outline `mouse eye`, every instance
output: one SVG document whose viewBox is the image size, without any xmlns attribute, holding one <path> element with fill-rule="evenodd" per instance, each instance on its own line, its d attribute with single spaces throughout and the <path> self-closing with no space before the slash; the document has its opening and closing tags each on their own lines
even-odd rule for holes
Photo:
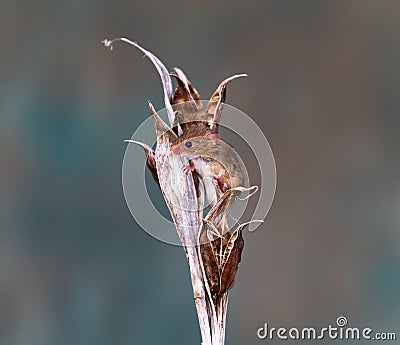
<svg viewBox="0 0 400 345">
<path fill-rule="evenodd" d="M 190 141 L 186 141 L 185 146 L 188 148 L 192 147 L 192 142 Z"/>
</svg>

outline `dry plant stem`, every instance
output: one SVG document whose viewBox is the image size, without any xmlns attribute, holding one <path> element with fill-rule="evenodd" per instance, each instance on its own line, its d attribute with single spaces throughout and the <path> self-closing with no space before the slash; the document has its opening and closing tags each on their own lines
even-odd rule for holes
<svg viewBox="0 0 400 345">
<path fill-rule="evenodd" d="M 192 175 L 182 174 L 181 168 L 184 164 L 181 157 L 170 155 L 170 146 L 168 133 L 160 133 L 157 142 L 157 148 L 155 157 L 157 164 L 157 170 L 160 182 L 160 187 L 177 229 L 178 234 L 185 250 L 189 266 L 194 296 L 195 304 L 197 310 L 203 345 L 218 345 L 212 342 L 210 322 L 208 315 L 208 309 L 206 299 L 206 293 L 201 265 L 201 260 L 197 246 L 197 235 L 201 226 L 201 214 L 196 195 L 196 191 Z M 160 127 L 155 119 L 156 128 Z"/>
<path fill-rule="evenodd" d="M 203 282 L 203 276 L 201 270 L 200 264 L 200 260 L 198 254 L 197 248 L 193 247 L 186 247 L 185 250 L 189 265 L 194 297 L 202 340 L 202 345 L 215 345 L 224 343 L 215 343 L 212 338 L 212 333 L 211 333 L 209 316 L 205 290 Z"/>
</svg>

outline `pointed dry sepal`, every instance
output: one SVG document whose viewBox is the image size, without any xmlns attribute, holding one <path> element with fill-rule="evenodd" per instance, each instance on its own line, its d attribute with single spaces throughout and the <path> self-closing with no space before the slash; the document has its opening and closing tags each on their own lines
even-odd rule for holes
<svg viewBox="0 0 400 345">
<path fill-rule="evenodd" d="M 177 136 L 172 130 L 158 115 L 150 101 L 148 103 L 149 105 L 150 113 L 153 119 L 155 127 L 157 138 L 157 145 L 160 143 L 167 143 L 168 145 L 172 142 L 178 138 Z"/>
<path fill-rule="evenodd" d="M 171 74 L 177 81 L 177 86 L 175 90 L 172 103 L 176 112 L 175 121 L 175 125 L 180 125 L 184 133 L 186 130 L 187 124 L 199 120 L 198 107 L 190 92 L 189 87 L 188 89 L 187 79 L 182 80 L 179 76 L 175 74 Z"/>
<path fill-rule="evenodd" d="M 220 273 L 219 260 L 215 251 L 212 244 L 212 238 L 210 235 L 209 229 L 213 229 L 213 230 L 218 232 L 218 230 L 214 228 L 212 222 L 204 218 L 202 228 L 199 234 L 199 250 L 201 258 L 205 276 L 207 280 L 208 286 L 208 292 L 210 295 L 210 300 L 214 301 L 215 305 L 215 296 L 219 293 L 220 287 Z"/>
<path fill-rule="evenodd" d="M 245 223 L 238 226 L 229 239 L 224 251 L 221 266 L 220 289 L 220 294 L 229 291 L 233 286 L 236 275 L 241 258 L 241 254 L 244 246 L 244 242 L 242 234 L 243 229 L 248 225 L 255 222 L 263 222 L 258 220 L 254 220 Z"/>
<path fill-rule="evenodd" d="M 206 216 L 205 219 L 207 222 L 211 222 L 215 225 L 219 224 L 221 221 L 225 216 L 234 195 L 234 191 L 232 189 L 228 189 L 230 190 L 225 191 L 210 210 Z"/>
<path fill-rule="evenodd" d="M 194 100 L 200 100 L 200 96 L 198 92 L 191 83 L 182 70 L 177 67 L 175 67 L 173 68 L 175 72 L 179 77 L 185 84 L 189 90 L 191 95 L 192 96 Z"/>
<path fill-rule="evenodd" d="M 205 218 L 206 221 L 209 221 L 216 225 L 220 224 L 221 222 L 226 216 L 227 211 L 233 200 L 237 197 L 242 200 L 246 200 L 253 195 L 258 191 L 258 186 L 245 187 L 240 186 L 231 188 L 226 191 L 221 195 L 217 201 L 209 211 Z M 243 198 L 238 197 L 242 192 L 248 192 L 249 194 Z"/>
<path fill-rule="evenodd" d="M 197 109 L 197 113 L 196 116 L 195 121 L 205 121 L 203 109 L 203 105 L 200 99 L 201 99 L 199 94 L 195 87 L 193 86 L 182 70 L 174 66 L 174 70 L 179 79 L 183 82 L 191 97 L 194 101 Z M 173 102 L 176 103 L 175 100 L 175 95 L 174 93 Z M 176 93 L 177 89 L 175 92 Z"/>
<path fill-rule="evenodd" d="M 174 113 L 171 104 L 173 93 L 172 82 L 168 70 L 162 62 L 153 54 L 142 47 L 136 42 L 130 40 L 126 38 L 116 38 L 112 40 L 105 39 L 102 41 L 103 45 L 112 50 L 114 42 L 121 41 L 129 44 L 133 46 L 145 54 L 146 57 L 148 57 L 156 68 L 161 78 L 162 83 L 164 92 L 164 101 L 168 116 L 169 122 L 172 127 L 174 122 Z"/>
<path fill-rule="evenodd" d="M 124 142 L 128 143 L 132 143 L 142 147 L 144 150 L 146 154 L 146 155 L 150 154 L 154 155 L 154 152 L 150 146 L 144 143 L 137 141 L 129 139 L 124 140 Z"/>
<path fill-rule="evenodd" d="M 236 275 L 241 258 L 242 251 L 244 246 L 244 242 L 242 234 L 242 228 L 237 228 L 234 232 L 229 239 L 227 244 L 225 248 L 222 260 L 220 282 L 220 293 L 224 293 L 231 289 L 233 286 Z"/>
<path fill-rule="evenodd" d="M 145 152 L 146 156 L 146 165 L 150 171 L 152 175 L 153 178 L 158 185 L 160 185 L 157 172 L 156 162 L 155 158 L 155 154 L 151 147 L 148 145 L 144 143 L 138 141 L 132 140 L 124 140 L 124 142 L 131 143 L 135 144 L 142 147 Z"/>
<path fill-rule="evenodd" d="M 175 74 L 171 73 L 170 75 L 174 77 L 177 81 L 178 84 L 174 92 L 172 103 L 173 105 L 185 102 L 189 102 L 194 103 L 194 99 L 189 89 L 186 77 L 182 74 L 182 71 L 178 70 L 181 72 L 180 74 Z"/>
<path fill-rule="evenodd" d="M 173 68 L 173 69 L 178 77 L 182 82 L 185 86 L 185 88 L 189 90 L 189 81 L 188 79 L 182 70 L 176 67 Z"/>
<path fill-rule="evenodd" d="M 228 83 L 233 80 L 242 77 L 247 77 L 247 74 L 239 74 L 230 77 L 221 82 L 216 90 L 210 99 L 205 112 L 210 127 L 216 134 L 218 131 L 218 123 L 219 123 L 223 107 L 226 97 L 226 88 Z"/>
</svg>

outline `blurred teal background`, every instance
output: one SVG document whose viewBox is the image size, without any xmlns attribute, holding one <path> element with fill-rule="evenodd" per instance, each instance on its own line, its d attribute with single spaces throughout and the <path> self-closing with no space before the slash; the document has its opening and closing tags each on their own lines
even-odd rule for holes
<svg viewBox="0 0 400 345">
<path fill-rule="evenodd" d="M 125 204 L 121 184 L 121 168 L 125 145 L 122 141 L 148 116 L 147 102 L 150 98 L 158 109 L 162 107 L 162 90 L 158 75 L 151 63 L 132 47 L 120 45 L 111 53 L 99 43 L 105 37 L 127 36 L 154 52 L 168 67 L 181 66 L 205 99 L 210 96 L 219 81 L 230 75 L 245 72 L 250 76 L 229 86 L 227 102 L 249 114 L 267 134 L 279 169 L 276 199 L 265 224 L 253 233 L 245 233 L 246 244 L 235 286 L 231 293 L 227 330 L 227 344 L 262 344 L 255 331 L 266 322 L 275 327 L 327 326 L 344 314 L 351 326 L 370 327 L 377 331 L 397 331 L 400 338 L 400 159 L 400 2 L 396 1 L 210 1 L 80 1 L 6 1 L 1 1 L 0 20 L 1 49 L 0 58 L 0 345 L 50 345 L 201 344 L 187 266 L 182 248 L 166 245 L 151 238 L 136 225 Z"/>
</svg>

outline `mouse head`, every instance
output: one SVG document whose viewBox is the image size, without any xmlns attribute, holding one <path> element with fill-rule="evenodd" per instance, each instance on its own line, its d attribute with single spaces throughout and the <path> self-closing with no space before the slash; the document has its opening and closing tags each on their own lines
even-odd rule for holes
<svg viewBox="0 0 400 345">
<path fill-rule="evenodd" d="M 207 152 L 214 150 L 220 146 L 224 141 L 218 135 L 210 132 L 203 135 L 177 138 L 179 139 L 172 143 L 170 149 L 173 154 L 178 155 L 184 154 L 187 155 L 201 155 L 203 154 L 207 155 Z"/>
</svg>

